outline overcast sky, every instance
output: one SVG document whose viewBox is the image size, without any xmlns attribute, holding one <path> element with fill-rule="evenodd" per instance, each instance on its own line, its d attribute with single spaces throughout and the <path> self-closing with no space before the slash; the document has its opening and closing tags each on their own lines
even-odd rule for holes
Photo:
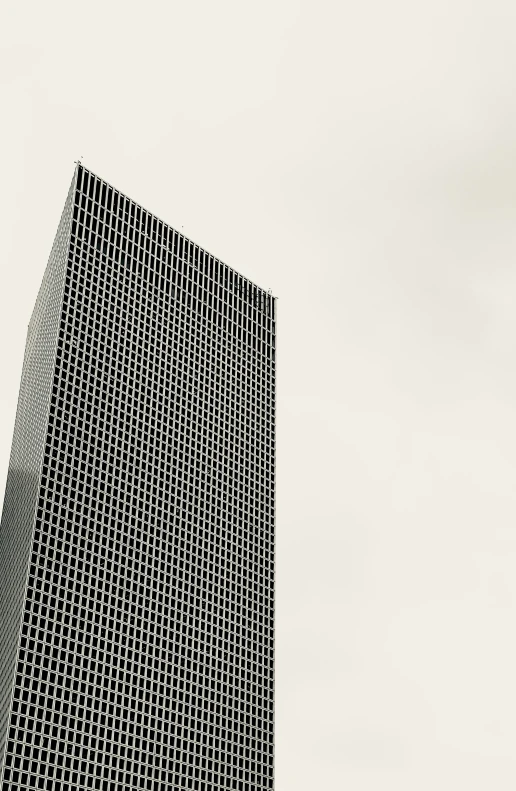
<svg viewBox="0 0 516 791">
<path fill-rule="evenodd" d="M 299 2 L 293 0 L 148 2 L 9 2 L 2 10 L 0 165 L 0 497 L 5 484 L 27 326 L 77 159 L 214 254 L 279 297 L 277 623 L 277 791 L 485 791 L 514 791 L 516 778 L 516 6 L 513 0 L 374 0 Z"/>
</svg>

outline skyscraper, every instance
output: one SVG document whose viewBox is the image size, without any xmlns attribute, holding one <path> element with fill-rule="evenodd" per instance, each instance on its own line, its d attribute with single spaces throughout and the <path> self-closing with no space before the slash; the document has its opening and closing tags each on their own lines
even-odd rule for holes
<svg viewBox="0 0 516 791">
<path fill-rule="evenodd" d="M 83 167 L 77 165 L 29 328 L 0 532 L 0 757 L 2 791 L 33 789 L 175 789 L 259 791 L 273 788 L 274 682 L 275 361 L 276 300 Z"/>
</svg>

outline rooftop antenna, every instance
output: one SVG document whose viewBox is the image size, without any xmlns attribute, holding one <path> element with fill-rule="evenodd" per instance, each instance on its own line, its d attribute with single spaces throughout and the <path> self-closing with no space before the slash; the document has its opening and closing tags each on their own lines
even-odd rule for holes
<svg viewBox="0 0 516 791">
<path fill-rule="evenodd" d="M 82 154 L 78 160 L 74 160 L 74 164 L 80 165 L 84 164 L 82 162 L 83 157 Z"/>
</svg>

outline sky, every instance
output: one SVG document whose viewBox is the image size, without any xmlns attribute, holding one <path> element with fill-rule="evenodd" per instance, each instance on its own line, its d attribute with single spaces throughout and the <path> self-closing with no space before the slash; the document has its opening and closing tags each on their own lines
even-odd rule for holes
<svg viewBox="0 0 516 791">
<path fill-rule="evenodd" d="M 390 0 L 242 3 L 235 0 L 42 2 L 8 2 L 1 7 L 0 71 L 0 498 L 5 485 L 27 326 L 77 159 L 121 190 L 278 298 L 276 791 L 400 791 L 513 790 L 516 784 L 516 205 L 516 4 L 507 0 Z"/>
</svg>

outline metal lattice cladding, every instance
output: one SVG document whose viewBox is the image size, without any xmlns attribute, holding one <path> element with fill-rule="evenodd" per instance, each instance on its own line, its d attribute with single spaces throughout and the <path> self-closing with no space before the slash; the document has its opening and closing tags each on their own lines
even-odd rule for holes
<svg viewBox="0 0 516 791">
<path fill-rule="evenodd" d="M 174 789 L 258 791 L 273 789 L 276 299 L 78 164 L 29 328 L 0 533 L 0 761 L 2 791 L 90 789 Z"/>
</svg>

